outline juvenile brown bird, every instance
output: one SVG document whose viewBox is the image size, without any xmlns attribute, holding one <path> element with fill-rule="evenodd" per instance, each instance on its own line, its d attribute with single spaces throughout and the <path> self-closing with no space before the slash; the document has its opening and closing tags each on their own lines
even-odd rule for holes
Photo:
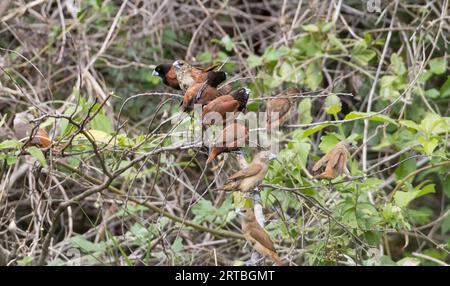
<svg viewBox="0 0 450 286">
<path fill-rule="evenodd" d="M 265 230 L 257 221 L 253 209 L 245 208 L 240 211 L 244 214 L 243 215 L 241 226 L 244 236 L 254 249 L 262 255 L 269 258 L 274 261 L 277 266 L 283 266 L 282 262 L 277 253 L 273 243 L 269 236 Z"/>
<path fill-rule="evenodd" d="M 23 142 L 27 142 L 31 134 L 32 140 L 26 144 L 36 145 L 41 148 L 46 148 L 51 147 L 52 141 L 47 132 L 42 128 L 35 128 L 30 122 L 34 119 L 32 115 L 27 112 L 16 113 L 13 123 L 13 130 L 16 138 Z"/>
<path fill-rule="evenodd" d="M 347 163 L 349 154 L 348 149 L 350 146 L 353 150 L 356 146 L 348 140 L 341 140 L 336 146 L 323 156 L 320 160 L 316 162 L 312 169 L 313 173 L 317 173 L 321 169 L 325 168 L 323 172 L 313 177 L 316 179 L 333 180 L 338 176 L 344 173 L 348 174 Z"/>
<path fill-rule="evenodd" d="M 272 99 L 268 102 L 266 110 L 267 120 L 267 131 L 270 132 L 275 128 L 281 125 L 289 119 L 292 115 L 293 100 L 288 97 L 301 91 L 297 88 L 290 88 L 277 95 L 277 97 Z M 279 113 L 277 118 L 276 113 Z"/>
<path fill-rule="evenodd" d="M 187 89 L 183 97 L 182 106 L 182 111 L 189 112 L 193 110 L 194 104 L 198 104 L 205 105 L 212 101 L 221 95 L 219 91 L 217 90 L 217 86 L 226 79 L 226 75 L 212 72 L 208 72 L 206 81 L 199 83 L 195 83 Z"/>
<path fill-rule="evenodd" d="M 152 75 L 161 77 L 162 80 L 164 84 L 172 88 L 179 90 L 181 90 L 179 83 L 177 78 L 176 71 L 172 64 L 161 64 L 157 66 L 156 66 L 152 74 Z"/>
<path fill-rule="evenodd" d="M 236 151 L 240 149 L 240 148 L 244 146 L 248 138 L 248 132 L 247 128 L 243 125 L 239 123 L 233 123 L 224 128 L 218 137 L 210 150 L 208 158 L 206 162 L 207 164 L 210 162 L 220 154 L 222 153 Z"/>
<path fill-rule="evenodd" d="M 246 106 L 249 96 L 249 89 L 241 88 L 231 95 L 224 95 L 217 98 L 213 100 L 203 107 L 202 114 L 202 118 L 204 118 L 206 114 L 214 112 L 219 113 L 222 119 L 226 119 L 226 114 L 244 110 Z"/>
<path fill-rule="evenodd" d="M 208 77 L 214 82 L 216 82 L 223 78 L 222 83 L 226 78 L 226 73 L 222 71 L 213 71 L 219 66 L 218 64 L 205 68 L 194 67 L 188 63 L 181 60 L 178 60 L 173 63 L 174 70 L 175 68 L 177 78 L 179 83 L 182 90 L 186 92 L 194 83 L 202 83 L 206 81 Z M 221 83 L 219 82 L 216 87 Z"/>
<path fill-rule="evenodd" d="M 268 151 L 263 151 L 258 153 L 251 163 L 245 168 L 237 172 L 229 177 L 221 190 L 224 191 L 236 191 L 247 192 L 251 191 L 256 187 L 261 184 L 268 170 L 268 165 L 269 161 L 275 158 L 275 155 Z"/>
</svg>

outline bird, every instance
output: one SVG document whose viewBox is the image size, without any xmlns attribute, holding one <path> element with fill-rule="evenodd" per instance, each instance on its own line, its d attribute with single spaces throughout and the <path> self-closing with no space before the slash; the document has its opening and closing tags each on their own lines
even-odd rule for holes
<svg viewBox="0 0 450 286">
<path fill-rule="evenodd" d="M 208 77 L 215 82 L 223 78 L 223 82 L 226 78 L 226 73 L 222 71 L 213 71 L 220 65 L 218 64 L 214 65 L 204 68 L 195 67 L 188 63 L 184 61 L 180 60 L 175 60 L 172 65 L 176 72 L 176 76 L 179 83 L 181 89 L 185 92 L 195 83 L 204 83 Z M 220 83 L 215 86 L 217 87 Z"/>
<path fill-rule="evenodd" d="M 251 191 L 256 187 L 263 181 L 268 170 L 268 164 L 270 160 L 275 159 L 275 155 L 268 151 L 260 151 L 255 157 L 249 165 L 245 168 L 235 173 L 228 178 L 223 187 L 218 190 L 225 191 L 240 191 L 244 193 Z"/>
<path fill-rule="evenodd" d="M 268 257 L 274 261 L 277 266 L 283 266 L 282 262 L 277 253 L 273 243 L 268 234 L 265 230 L 257 221 L 254 213 L 252 209 L 248 208 L 245 208 L 240 211 L 243 215 L 241 223 L 241 228 L 245 238 L 255 250 L 265 257 Z"/>
<path fill-rule="evenodd" d="M 301 91 L 297 88 L 290 88 L 280 93 L 274 98 L 270 100 L 267 104 L 266 111 L 267 125 L 267 129 L 269 133 L 275 128 L 282 125 L 285 122 L 292 116 L 293 101 L 288 97 Z"/>
<path fill-rule="evenodd" d="M 37 128 L 30 123 L 34 119 L 31 114 L 25 111 L 26 112 L 17 113 L 13 121 L 13 130 L 16 138 L 20 141 L 24 141 L 28 145 L 35 145 L 41 148 L 49 148 L 52 144 L 52 140 L 49 136 L 45 129 L 38 127 Z M 31 140 L 28 139 L 31 137 Z"/>
<path fill-rule="evenodd" d="M 333 148 L 323 156 L 320 160 L 316 162 L 312 169 L 313 173 L 316 173 L 325 166 L 324 172 L 314 176 L 315 179 L 332 180 L 338 176 L 344 173 L 349 174 L 349 172 L 346 165 L 348 160 L 349 153 L 348 148 L 355 149 L 356 145 L 346 139 L 341 141 Z"/>
<path fill-rule="evenodd" d="M 226 118 L 227 113 L 234 113 L 238 111 L 243 111 L 245 108 L 250 94 L 250 90 L 246 88 L 241 88 L 230 95 L 225 95 L 218 97 L 207 104 L 207 105 L 203 106 L 202 114 L 202 118 L 205 119 L 205 116 L 209 113 L 215 112 L 219 114 L 224 119 L 231 120 L 235 118 Z M 211 118 L 214 122 L 216 118 Z M 209 120 L 207 118 L 204 122 Z"/>
<path fill-rule="evenodd" d="M 207 75 L 205 82 L 195 83 L 187 89 L 183 97 L 182 104 L 182 111 L 189 112 L 193 110 L 194 104 L 201 104 L 202 106 L 207 104 L 221 95 L 219 91 L 217 90 L 217 86 L 226 79 L 226 74 L 218 74 L 210 71 Z"/>
<path fill-rule="evenodd" d="M 206 164 L 210 163 L 215 158 L 220 154 L 226 152 L 230 152 L 239 150 L 240 148 L 244 146 L 248 138 L 248 131 L 246 127 L 239 123 L 235 122 L 226 126 L 219 135 L 210 149 L 209 155 Z"/>
<path fill-rule="evenodd" d="M 171 63 L 167 63 L 165 64 L 161 64 L 155 67 L 154 71 L 153 71 L 152 75 L 161 77 L 162 80 L 164 84 L 172 88 L 177 90 L 181 90 L 181 88 L 178 81 L 175 69 Z"/>
</svg>

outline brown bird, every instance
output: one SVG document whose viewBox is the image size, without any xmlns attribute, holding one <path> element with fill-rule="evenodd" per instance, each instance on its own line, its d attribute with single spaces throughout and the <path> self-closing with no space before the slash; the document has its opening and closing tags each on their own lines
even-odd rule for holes
<svg viewBox="0 0 450 286">
<path fill-rule="evenodd" d="M 321 158 L 313 167 L 312 172 L 316 173 L 325 166 L 325 170 L 321 173 L 313 177 L 316 179 L 333 180 L 338 176 L 344 173 L 348 174 L 349 172 L 346 165 L 347 165 L 348 157 L 349 155 L 348 148 L 354 149 L 356 146 L 348 140 L 342 140 L 332 149 Z"/>
<path fill-rule="evenodd" d="M 248 101 L 249 95 L 250 90 L 245 88 L 241 88 L 231 95 L 225 95 L 218 97 L 207 104 L 207 105 L 203 106 L 202 114 L 202 118 L 204 118 L 206 114 L 213 112 L 219 113 L 222 119 L 226 119 L 227 113 L 232 113 L 244 110 Z M 234 118 L 228 118 L 233 120 Z"/>
<path fill-rule="evenodd" d="M 245 168 L 237 172 L 228 178 L 225 184 L 221 190 L 224 191 L 235 191 L 248 192 L 252 190 L 259 185 L 260 185 L 268 171 L 268 165 L 269 161 L 275 158 L 275 155 L 268 151 L 263 151 L 258 153 L 251 163 Z"/>
<path fill-rule="evenodd" d="M 247 208 L 240 210 L 243 214 L 241 225 L 242 231 L 246 240 L 250 243 L 253 248 L 263 256 L 268 257 L 274 261 L 277 266 L 283 266 L 282 262 L 277 253 L 273 243 L 269 236 L 265 230 L 257 221 L 253 210 Z"/>
<path fill-rule="evenodd" d="M 34 119 L 32 115 L 27 112 L 20 112 L 22 113 L 17 113 L 13 121 L 13 130 L 16 138 L 21 141 L 26 142 L 28 144 L 35 145 L 41 148 L 46 148 L 51 147 L 52 141 L 47 132 L 42 128 L 35 128 L 30 122 Z M 30 137 L 33 138 L 28 142 L 27 142 Z"/>
<path fill-rule="evenodd" d="M 296 88 L 290 88 L 277 95 L 277 97 L 272 99 L 268 102 L 266 110 L 267 120 L 267 129 L 269 133 L 275 128 L 282 125 L 285 122 L 292 116 L 292 112 L 293 100 L 290 99 L 289 96 L 300 92 L 300 89 Z"/>
<path fill-rule="evenodd" d="M 213 71 L 219 66 L 218 64 L 205 68 L 194 67 L 188 63 L 181 60 L 176 60 L 173 64 L 174 70 L 175 68 L 177 78 L 181 88 L 185 93 L 188 89 L 190 87 L 196 83 L 201 83 L 205 82 L 208 78 L 214 83 L 223 78 L 222 83 L 226 78 L 226 73 L 222 71 Z M 220 82 L 215 85 L 217 87 L 220 83 Z"/>
<path fill-rule="evenodd" d="M 244 146 L 248 138 L 248 132 L 247 128 L 243 125 L 239 123 L 232 123 L 222 130 L 221 134 L 218 137 L 210 150 L 208 158 L 206 162 L 207 164 L 210 162 L 220 154 L 222 153 L 236 151 L 240 149 L 240 148 Z"/>
<path fill-rule="evenodd" d="M 207 104 L 221 95 L 219 91 L 217 90 L 217 86 L 226 79 L 226 73 L 217 73 L 210 71 L 207 75 L 206 81 L 199 83 L 195 83 L 187 89 L 183 97 L 182 104 L 182 111 L 187 112 L 191 112 L 195 104 L 201 104 L 202 106 Z"/>
<path fill-rule="evenodd" d="M 161 77 L 162 80 L 164 84 L 172 88 L 179 90 L 181 90 L 181 88 L 178 81 L 175 69 L 172 64 L 161 64 L 157 66 L 156 66 L 152 74 L 152 75 Z"/>
</svg>

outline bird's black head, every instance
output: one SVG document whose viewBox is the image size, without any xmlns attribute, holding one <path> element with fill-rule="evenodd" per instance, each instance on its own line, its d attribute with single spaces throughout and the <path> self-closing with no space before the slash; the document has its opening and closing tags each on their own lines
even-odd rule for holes
<svg viewBox="0 0 450 286">
<path fill-rule="evenodd" d="M 237 110 L 241 111 L 244 110 L 247 104 L 248 98 L 249 100 L 250 90 L 247 88 L 239 88 L 233 95 L 233 96 L 239 103 L 239 109 Z"/>
<path fill-rule="evenodd" d="M 156 66 L 152 74 L 152 75 L 161 77 L 162 79 L 170 69 L 172 65 L 170 64 L 161 64 L 157 66 Z"/>
<path fill-rule="evenodd" d="M 209 71 L 207 75 L 207 84 L 213 87 L 218 87 L 221 83 L 225 81 L 227 76 L 227 73 L 222 71 Z"/>
</svg>

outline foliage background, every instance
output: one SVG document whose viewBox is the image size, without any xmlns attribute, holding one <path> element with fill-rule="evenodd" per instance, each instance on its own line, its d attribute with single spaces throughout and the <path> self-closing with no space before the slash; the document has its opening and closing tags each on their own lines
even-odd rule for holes
<svg viewBox="0 0 450 286">
<path fill-rule="evenodd" d="M 301 86 L 305 92 L 296 102 L 297 113 L 283 130 L 283 149 L 271 166 L 262 189 L 262 200 L 270 234 L 283 260 L 290 265 L 443 265 L 449 262 L 449 204 L 450 190 L 448 133 L 450 129 L 450 76 L 448 70 L 448 38 L 450 30 L 448 1 L 380 1 L 380 11 L 369 12 L 366 0 L 262 1 L 178 1 L 156 0 L 141 1 L 89 0 L 3 0 L 0 5 L 0 127 L 11 127 L 14 113 L 29 110 L 57 141 L 62 154 L 36 148 L 23 149 L 20 142 L 10 138 L 0 138 L 0 264 L 17 265 L 41 264 L 46 265 L 228 265 L 245 263 L 252 253 L 240 234 L 240 224 L 233 208 L 242 204 L 242 197 L 213 192 L 238 165 L 231 155 L 211 169 L 204 170 L 207 149 L 174 146 L 168 135 L 174 131 L 168 120 L 178 112 L 179 97 L 150 74 L 156 64 L 182 58 L 203 65 L 226 61 L 224 68 L 232 77 L 233 88 L 247 86 L 253 91 L 248 111 L 264 110 L 265 98 L 291 86 Z M 317 159 L 343 137 L 351 137 L 360 147 L 352 156 L 350 167 L 353 176 L 366 176 L 364 180 L 338 181 L 332 185 L 312 180 L 309 171 Z M 255 150 L 245 149 L 249 160 Z"/>
</svg>

